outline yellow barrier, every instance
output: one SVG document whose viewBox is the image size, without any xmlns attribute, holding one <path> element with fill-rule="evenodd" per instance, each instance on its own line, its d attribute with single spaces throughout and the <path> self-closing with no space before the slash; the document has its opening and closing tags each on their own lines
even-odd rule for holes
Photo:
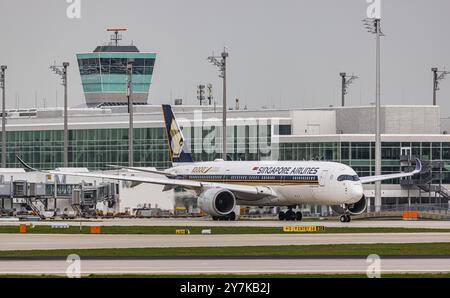
<svg viewBox="0 0 450 298">
<path fill-rule="evenodd" d="M 190 234 L 190 231 L 187 229 L 177 229 L 175 232 L 176 234 L 181 235 Z"/>
<path fill-rule="evenodd" d="M 290 233 L 303 233 L 316 232 L 320 232 L 325 231 L 325 226 L 284 226 L 283 228 L 283 232 Z"/>
</svg>

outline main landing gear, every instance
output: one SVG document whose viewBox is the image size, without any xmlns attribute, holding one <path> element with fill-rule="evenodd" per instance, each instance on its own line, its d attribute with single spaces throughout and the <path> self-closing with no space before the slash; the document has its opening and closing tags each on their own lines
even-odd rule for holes
<svg viewBox="0 0 450 298">
<path fill-rule="evenodd" d="M 302 219 L 302 213 L 299 211 L 296 212 L 292 210 L 295 207 L 289 207 L 289 208 L 286 212 L 280 211 L 278 216 L 281 221 L 285 220 L 288 221 L 301 221 Z"/>
<path fill-rule="evenodd" d="M 212 219 L 215 221 L 234 221 L 236 220 L 236 216 L 235 212 L 231 212 L 231 213 L 225 216 L 212 216 Z"/>
</svg>

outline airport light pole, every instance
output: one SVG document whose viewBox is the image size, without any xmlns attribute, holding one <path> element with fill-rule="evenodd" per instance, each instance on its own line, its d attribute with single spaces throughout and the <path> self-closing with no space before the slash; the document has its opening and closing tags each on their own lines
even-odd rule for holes
<svg viewBox="0 0 450 298">
<path fill-rule="evenodd" d="M 68 127 L 68 95 L 67 88 L 68 90 L 67 77 L 67 69 L 69 65 L 69 63 L 64 61 L 62 66 L 55 66 L 57 65 L 50 66 L 50 69 L 55 73 L 61 76 L 62 82 L 63 87 L 64 85 L 64 158 L 64 167 L 68 167 L 68 148 L 69 144 Z"/>
<path fill-rule="evenodd" d="M 381 175 L 381 125 L 380 121 L 381 113 L 381 67 L 380 63 L 381 61 L 380 46 L 380 42 L 381 36 L 385 36 L 384 35 L 381 30 L 381 18 L 369 18 L 362 20 L 368 32 L 376 35 L 376 120 L 375 147 L 375 175 Z M 375 210 L 379 212 L 381 205 L 381 182 L 377 181 L 375 184 Z"/>
<path fill-rule="evenodd" d="M 345 72 L 341 72 L 340 75 L 342 79 L 342 107 L 346 106 L 345 105 L 345 96 L 348 92 L 348 88 L 355 80 L 359 78 L 359 77 L 354 75 L 348 76 L 347 75 Z"/>
<path fill-rule="evenodd" d="M 1 166 L 2 168 L 6 168 L 6 140 L 7 142 L 6 135 L 6 106 L 5 108 L 6 102 L 5 91 L 6 87 L 5 82 L 5 75 L 7 67 L 6 65 L 2 65 L 1 67 L 0 80 L 0 88 L 2 88 L 2 147 Z"/>
<path fill-rule="evenodd" d="M 128 163 L 129 167 L 133 167 L 134 161 L 134 115 L 132 91 L 133 87 L 132 80 L 133 66 L 134 60 L 129 58 L 127 66 L 127 94 L 128 102 L 129 124 L 129 148 Z"/>
<path fill-rule="evenodd" d="M 219 77 L 223 79 L 223 110 L 222 108 L 223 116 L 223 132 L 222 132 L 223 160 L 226 161 L 227 159 L 227 111 L 226 88 L 226 61 L 229 55 L 225 48 L 224 49 L 220 56 L 211 56 L 207 58 L 211 63 L 219 68 L 220 72 Z"/>
<path fill-rule="evenodd" d="M 440 90 L 439 85 L 441 80 L 442 81 L 448 74 L 449 76 L 450 72 L 448 71 L 439 71 L 438 68 L 432 68 L 433 76 L 433 106 L 435 106 L 437 105 L 437 101 L 436 94 L 437 96 L 437 91 Z"/>
</svg>

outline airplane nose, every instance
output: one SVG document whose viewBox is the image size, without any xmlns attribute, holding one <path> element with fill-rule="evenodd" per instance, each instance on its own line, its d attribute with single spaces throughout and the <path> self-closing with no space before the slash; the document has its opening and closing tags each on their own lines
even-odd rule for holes
<svg viewBox="0 0 450 298">
<path fill-rule="evenodd" d="M 362 197 L 364 193 L 363 192 L 363 188 L 361 184 L 357 184 L 359 185 L 353 185 L 351 188 L 351 197 L 354 199 L 360 200 Z"/>
</svg>

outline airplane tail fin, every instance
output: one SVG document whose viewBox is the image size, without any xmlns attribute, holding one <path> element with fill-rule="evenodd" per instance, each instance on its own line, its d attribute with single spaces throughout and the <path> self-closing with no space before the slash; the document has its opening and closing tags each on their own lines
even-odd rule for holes
<svg viewBox="0 0 450 298">
<path fill-rule="evenodd" d="M 176 120 L 170 105 L 162 105 L 164 121 L 165 121 L 166 134 L 168 141 L 170 158 L 173 163 L 184 163 L 193 162 L 193 159 L 191 155 L 187 150 L 187 145 L 184 137 L 182 133 L 181 129 Z"/>
</svg>

